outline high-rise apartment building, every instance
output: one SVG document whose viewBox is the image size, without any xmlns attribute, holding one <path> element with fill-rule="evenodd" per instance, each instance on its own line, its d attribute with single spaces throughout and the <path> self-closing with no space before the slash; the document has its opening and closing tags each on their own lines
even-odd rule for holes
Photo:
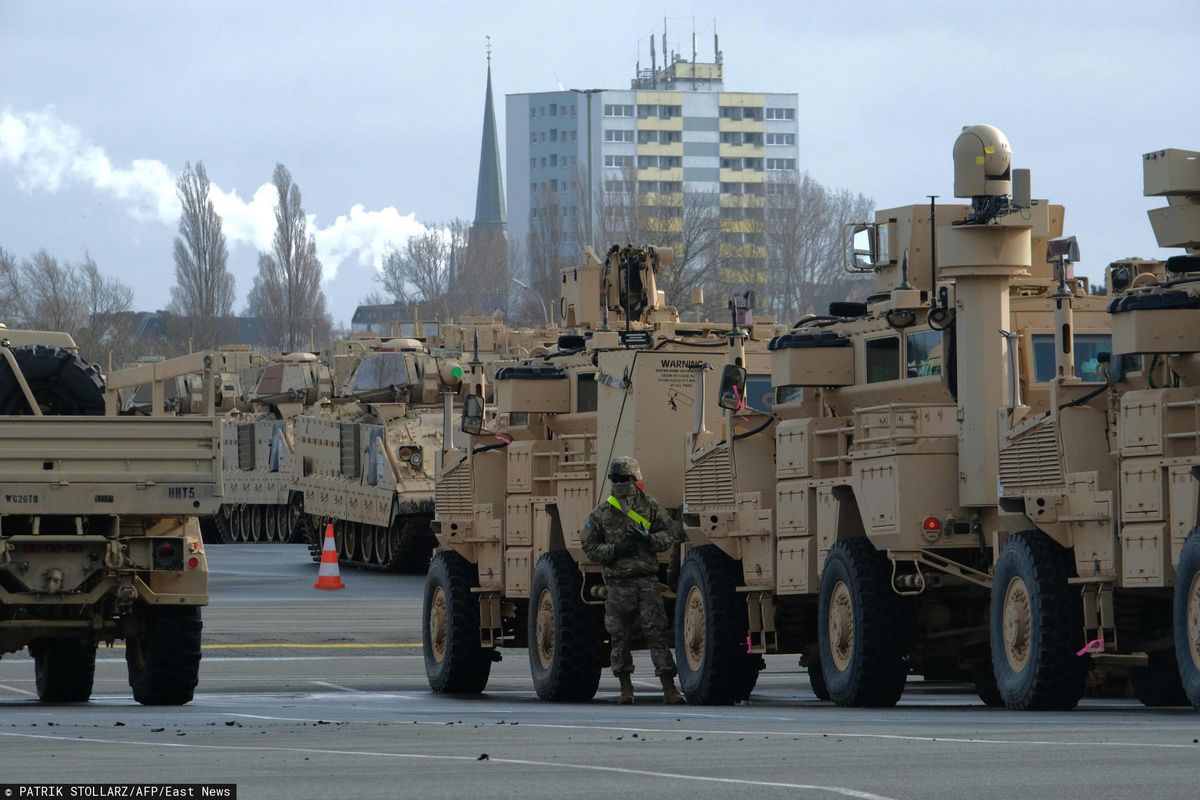
<svg viewBox="0 0 1200 800">
<path fill-rule="evenodd" d="M 724 91 L 722 58 L 719 53 L 713 63 L 697 63 L 672 54 L 667 65 L 639 71 L 628 90 L 591 89 L 507 95 L 506 155 L 510 241 L 528 244 L 531 231 L 543 246 L 548 239 L 559 246 L 561 263 L 574 263 L 582 244 L 590 242 L 601 252 L 619 237 L 645 237 L 647 243 L 679 246 L 701 226 L 709 240 L 698 257 L 717 284 L 762 287 L 768 274 L 765 215 L 766 198 L 776 178 L 793 179 L 797 166 L 797 94 Z M 671 298 L 678 305 L 686 298 Z"/>
</svg>

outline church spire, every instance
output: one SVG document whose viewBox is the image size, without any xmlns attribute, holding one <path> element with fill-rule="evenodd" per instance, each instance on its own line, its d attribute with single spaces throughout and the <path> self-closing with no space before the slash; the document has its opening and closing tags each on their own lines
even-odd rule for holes
<svg viewBox="0 0 1200 800">
<path fill-rule="evenodd" d="M 491 71 L 491 46 L 489 35 L 487 47 L 487 81 L 474 226 L 491 226 L 503 228 L 506 224 L 506 213 L 499 147 L 495 119 Z"/>
</svg>

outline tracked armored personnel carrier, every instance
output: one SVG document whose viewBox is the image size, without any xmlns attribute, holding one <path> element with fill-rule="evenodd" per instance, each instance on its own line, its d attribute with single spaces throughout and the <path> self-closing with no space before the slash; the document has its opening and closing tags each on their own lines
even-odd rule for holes
<svg viewBox="0 0 1200 800">
<path fill-rule="evenodd" d="M 966 128 L 954 146 L 955 192 L 971 205 L 917 205 L 879 211 L 873 224 L 858 226 L 861 242 L 852 267 L 875 274 L 875 294 L 863 305 L 836 303 L 825 316 L 805 318 L 771 344 L 774 406 L 751 437 L 731 410 L 715 431 L 697 430 L 687 445 L 685 526 L 690 546 L 682 571 L 676 617 L 681 687 L 692 702 L 733 702 L 748 661 L 731 654 L 729 642 L 747 640 L 752 651 L 801 653 L 817 696 L 852 706 L 891 705 L 900 697 L 908 674 L 974 681 L 985 703 L 1023 705 L 995 683 L 996 619 L 990 609 L 996 560 L 1009 537 L 1033 525 L 996 489 L 1013 469 L 1035 485 L 1049 478 L 1048 464 L 1002 453 L 1000 431 L 1017 409 L 1037 417 L 1057 409 L 1056 383 L 1065 369 L 1101 381 L 1110 344 L 1109 297 L 1093 295 L 1086 281 L 1070 274 L 1070 260 L 1047 252 L 1070 249 L 1073 240 L 1062 240 L 1063 208 L 1029 198 L 1027 173 L 1012 173 L 1007 139 L 990 125 Z M 1156 262 L 1129 261 L 1115 267 L 1131 282 L 1152 280 Z M 1069 356 L 1062 353 L 1062 305 L 1074 306 Z M 1057 630 L 1063 646 L 1083 647 L 1083 624 Z M 735 397 L 736 368 L 720 390 Z"/>
<path fill-rule="evenodd" d="M 607 492 L 607 466 L 615 455 L 635 456 L 640 463 L 646 490 L 677 515 L 682 504 L 683 457 L 679 445 L 703 408 L 716 409 L 715 381 L 702 393 L 694 391 L 693 372 L 722 366 L 735 339 L 744 349 L 743 359 L 761 389 L 768 385 L 767 341 L 783 328 L 762 322 L 734 332 L 732 323 L 684 323 L 657 286 L 657 272 L 672 265 L 670 248 L 613 247 L 601 261 L 589 248 L 581 265 L 563 270 L 561 308 L 567 329 L 549 352 L 499 369 L 491 382 L 477 369 L 464 379 L 472 385 L 463 409 L 462 434 L 452 430 L 449 409 L 439 452 L 434 525 L 438 546 L 427 575 L 423 619 L 424 657 L 429 684 L 436 692 L 477 693 L 485 689 L 492 664 L 506 647 L 528 647 L 531 674 L 538 696 L 549 701 L 585 701 L 595 694 L 606 655 L 602 611 L 605 591 L 600 566 L 589 561 L 581 548 L 580 531 L 586 517 Z M 673 598 L 672 558 L 678 561 L 678 548 L 661 556 L 660 575 L 666 596 Z M 486 402 L 485 384 L 493 388 L 495 403 Z"/>
<path fill-rule="evenodd" d="M 333 394 L 333 365 L 363 357 L 378 340 L 351 340 L 325 360 L 311 353 L 285 354 L 264 367 L 245 398 L 251 410 L 229 415 L 224 421 L 222 437 L 222 456 L 227 496 L 217 519 L 221 540 L 225 542 L 298 542 L 304 534 L 303 498 L 297 484 L 301 471 L 300 457 L 296 455 L 293 430 L 297 419 L 304 411 Z"/>
<path fill-rule="evenodd" d="M 48 702 L 84 702 L 92 693 L 97 644 L 125 640 L 130 684 L 137 702 L 156 706 L 189 703 L 197 684 L 201 641 L 200 607 L 207 604 L 207 564 L 196 515 L 213 514 L 220 501 L 219 422 L 212 416 L 138 418 L 105 416 L 104 382 L 99 369 L 79 359 L 72 338 L 62 333 L 10 330 L 0 326 L 0 549 L 0 653 L 29 649 L 34 661 L 38 698 Z M 203 369 L 204 384 L 211 387 L 212 369 Z"/>
<path fill-rule="evenodd" d="M 148 359 L 109 373 L 106 386 L 106 409 L 109 414 L 152 416 L 224 413 L 250 409 L 244 398 L 246 386 L 253 386 L 267 359 L 247 346 L 229 345 L 216 350 L 197 353 L 170 359 Z M 202 384 L 201 375 L 205 370 L 209 371 L 213 385 L 210 389 Z M 212 409 L 207 406 L 207 394 L 212 394 Z"/>
</svg>

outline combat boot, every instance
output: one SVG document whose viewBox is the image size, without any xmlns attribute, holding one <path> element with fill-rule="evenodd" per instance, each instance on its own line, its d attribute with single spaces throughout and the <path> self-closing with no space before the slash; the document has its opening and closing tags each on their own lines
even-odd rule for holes
<svg viewBox="0 0 1200 800">
<path fill-rule="evenodd" d="M 672 676 L 664 675 L 660 677 L 663 689 L 663 703 L 672 705 L 685 704 L 686 700 L 684 696 L 680 694 L 676 687 Z"/>
<path fill-rule="evenodd" d="M 618 700 L 618 704 L 633 704 L 635 700 L 634 695 L 634 689 L 630 673 L 626 672 L 622 672 L 617 674 L 620 684 L 620 694 Z"/>
</svg>

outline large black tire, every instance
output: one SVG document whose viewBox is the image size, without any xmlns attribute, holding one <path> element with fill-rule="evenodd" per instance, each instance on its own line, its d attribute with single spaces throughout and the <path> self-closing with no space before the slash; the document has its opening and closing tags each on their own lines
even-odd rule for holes
<svg viewBox="0 0 1200 800">
<path fill-rule="evenodd" d="M 1186 698 L 1196 710 L 1200 712 L 1200 527 L 1191 531 L 1182 549 L 1176 571 L 1176 580 L 1173 603 L 1173 623 L 1175 647 L 1178 671 Z"/>
<path fill-rule="evenodd" d="M 1147 666 L 1134 668 L 1129 672 L 1132 686 L 1137 699 L 1146 707 L 1159 707 L 1186 706 L 1190 704 L 1182 682 L 1174 648 L 1150 653 Z"/>
<path fill-rule="evenodd" d="M 223 504 L 213 518 L 217 534 L 217 543 L 226 544 L 234 543 L 233 532 L 234 506 Z"/>
<path fill-rule="evenodd" d="M 424 591 L 422 630 L 424 661 L 429 685 L 434 692 L 449 694 L 479 694 L 486 687 L 492 663 L 491 652 L 480 646 L 480 624 L 478 598 L 470 591 L 477 582 L 477 569 L 456 552 L 446 551 L 435 556 L 430 563 Z"/>
<path fill-rule="evenodd" d="M 598 688 L 602 667 L 601 651 L 604 635 L 601 607 L 584 603 L 582 596 L 582 576 L 576 564 L 567 551 L 553 551 L 541 556 L 535 566 L 531 581 L 528 621 L 528 655 L 534 686 L 539 699 L 552 702 L 587 702 L 593 698 Z"/>
<path fill-rule="evenodd" d="M 895 705 L 904 690 L 908 668 L 909 619 L 907 606 L 891 587 L 891 571 L 888 559 L 864 537 L 837 542 L 829 551 L 821 578 L 818 614 L 818 632 L 822 674 L 831 699 L 839 706 L 864 707 L 885 707 Z"/>
<path fill-rule="evenodd" d="M 198 681 L 201 656 L 202 623 L 200 607 L 169 607 L 158 606 L 148 609 L 146 629 L 126 641 L 126 657 L 129 681 L 135 701 L 144 705 L 184 705 L 192 700 Z"/>
<path fill-rule="evenodd" d="M 1003 707 L 1005 702 L 997 684 L 992 664 L 989 657 L 989 661 L 977 663 L 972 669 L 972 679 L 978 696 L 986 707 Z"/>
<path fill-rule="evenodd" d="M 1082 631 L 1083 617 L 1080 593 L 1067 582 L 1076 574 L 1071 553 L 1038 530 L 1014 534 L 1005 544 L 995 567 L 989 614 L 990 642 L 994 675 L 1001 696 L 1008 707 L 1015 710 L 1067 710 L 1076 706 L 1084 692 L 1088 660 L 1075 654 L 1084 646 Z"/>
<path fill-rule="evenodd" d="M 819 662 L 808 667 L 807 670 L 809 679 L 810 687 L 817 699 L 821 701 L 830 701 L 830 696 Z"/>
<path fill-rule="evenodd" d="M 44 702 L 67 703 L 88 702 L 93 688 L 96 658 L 96 644 L 76 639 L 43 638 L 35 640 L 28 646 L 35 663 L 36 688 L 39 699 Z"/>
<path fill-rule="evenodd" d="M 104 383 L 99 368 L 86 362 L 76 354 L 64 349 L 40 345 L 10 348 L 43 415 L 103 415 L 105 410 Z M 6 359 L 0 359 L 0 415 L 30 415 L 32 411 L 16 378 Z"/>
<path fill-rule="evenodd" d="M 747 653 L 748 622 L 745 597 L 736 591 L 740 574 L 740 566 L 716 547 L 707 545 L 690 549 L 680 568 L 674 619 L 674 628 L 680 687 L 690 704 L 713 705 L 728 705 L 748 698 L 757 680 L 761 660 L 758 655 Z"/>
</svg>

